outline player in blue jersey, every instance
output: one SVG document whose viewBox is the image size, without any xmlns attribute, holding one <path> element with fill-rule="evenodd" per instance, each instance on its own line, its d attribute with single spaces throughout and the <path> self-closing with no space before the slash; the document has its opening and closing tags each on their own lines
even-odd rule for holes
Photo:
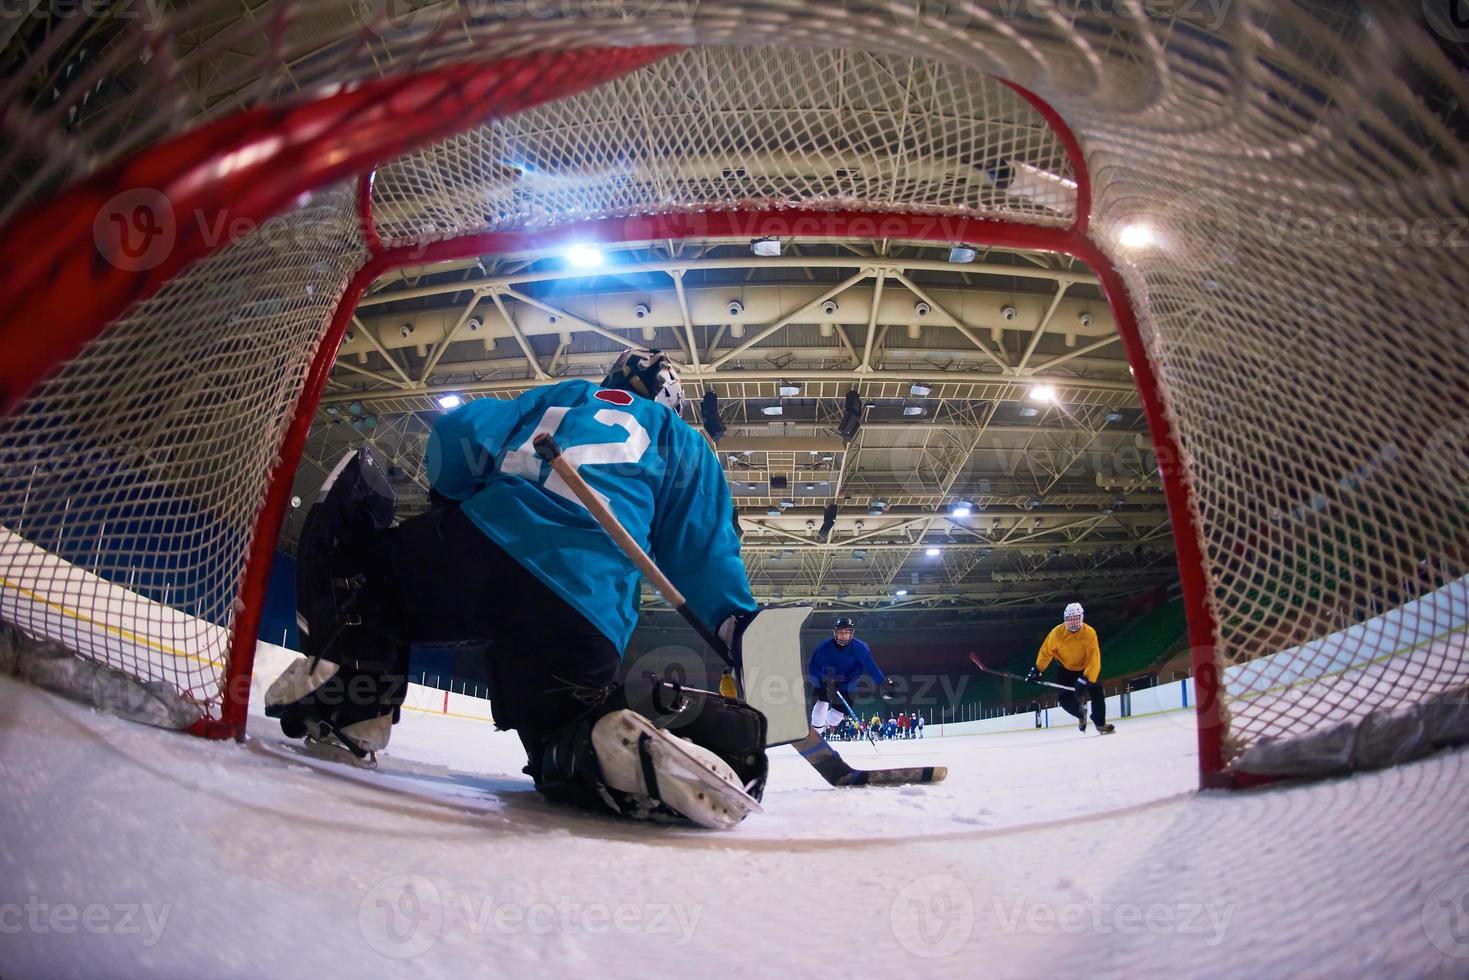
<svg viewBox="0 0 1469 980">
<path fill-rule="evenodd" d="M 303 657 L 267 693 L 267 713 L 280 718 L 286 735 L 333 739 L 359 754 L 384 747 L 401 704 L 410 645 L 485 642 L 496 726 L 517 730 L 527 752 L 527 772 L 551 798 L 645 816 L 664 807 L 712 827 L 736 822 L 753 808 L 734 796 L 758 796 L 764 780 L 763 721 L 751 708 L 715 698 L 699 707 L 704 719 L 687 738 L 667 737 L 666 698 L 637 700 L 613 681 L 637 617 L 641 578 L 635 566 L 532 447 L 535 435 L 551 432 L 568 460 L 685 596 L 694 613 L 735 639 L 754 614 L 725 476 L 707 442 L 678 416 L 684 395 L 673 365 L 658 350 L 625 351 L 600 385 L 577 379 L 531 390 L 513 400 L 473 400 L 437 420 L 424 457 L 435 507 L 392 527 L 392 489 L 365 449 L 339 464 L 303 529 L 298 569 L 298 619 L 304 623 Z M 686 769 L 717 771 L 726 808 L 711 814 L 698 787 L 679 784 Z M 629 715 L 654 716 L 656 727 Z M 633 746 L 631 757 L 610 749 Z"/>
<path fill-rule="evenodd" d="M 811 727 L 820 733 L 839 725 L 846 715 L 845 707 L 855 699 L 862 681 L 866 679 L 869 686 L 868 691 L 877 691 L 886 699 L 893 697 L 894 683 L 878 667 L 867 644 L 855 637 L 855 623 L 850 617 L 839 617 L 834 624 L 832 637 L 819 644 L 813 652 L 807 670 L 807 678 L 815 698 L 811 716 Z"/>
</svg>

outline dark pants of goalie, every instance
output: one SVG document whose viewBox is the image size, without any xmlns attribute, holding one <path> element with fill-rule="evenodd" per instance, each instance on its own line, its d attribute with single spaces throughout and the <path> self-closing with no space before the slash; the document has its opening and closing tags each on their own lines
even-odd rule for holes
<svg viewBox="0 0 1469 980">
<path fill-rule="evenodd" d="M 488 641 L 488 671 L 493 712 L 497 727 L 516 730 L 528 754 L 527 772 L 539 781 L 542 750 L 546 740 L 588 709 L 587 696 L 612 684 L 620 662 L 615 645 L 566 601 L 480 531 L 457 506 L 447 504 L 375 534 L 372 591 L 393 609 L 383 611 L 396 621 L 402 642 L 400 670 L 406 672 L 409 646 Z"/>
<path fill-rule="evenodd" d="M 1089 683 L 1087 688 L 1090 702 L 1090 714 L 1092 723 L 1099 727 L 1106 723 L 1106 708 L 1103 686 L 1098 683 Z M 1077 694 L 1072 690 L 1062 694 L 1058 697 L 1059 706 L 1069 714 L 1079 719 L 1083 718 Z M 1082 674 L 1080 671 L 1073 671 L 1062 668 L 1058 673 L 1056 683 L 1071 687 Z"/>
</svg>

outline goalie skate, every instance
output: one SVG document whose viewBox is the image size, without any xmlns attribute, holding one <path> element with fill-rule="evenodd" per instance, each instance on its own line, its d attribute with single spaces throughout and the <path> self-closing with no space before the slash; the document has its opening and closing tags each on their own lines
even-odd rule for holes
<svg viewBox="0 0 1469 980">
<path fill-rule="evenodd" d="M 365 755 L 359 756 L 340 739 L 328 731 L 323 730 L 318 734 L 308 734 L 299 744 L 299 748 L 304 754 L 327 761 L 368 769 L 376 769 L 378 765 L 376 750 L 367 750 Z"/>
<path fill-rule="evenodd" d="M 592 742 L 606 785 L 644 800 L 650 813 L 660 802 L 698 825 L 714 829 L 731 829 L 751 813 L 763 812 L 759 802 L 742 787 L 733 769 L 713 752 L 661 729 L 635 711 L 624 709 L 606 715 L 593 726 Z"/>
</svg>

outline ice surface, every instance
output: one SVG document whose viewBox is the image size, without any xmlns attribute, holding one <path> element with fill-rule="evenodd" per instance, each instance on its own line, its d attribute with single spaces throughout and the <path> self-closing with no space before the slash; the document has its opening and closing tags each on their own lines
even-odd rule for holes
<svg viewBox="0 0 1469 980">
<path fill-rule="evenodd" d="M 464 794 L 462 806 L 392 793 L 249 750 L 128 724 L 3 678 L 0 682 L 0 974 L 7 978 L 79 976 L 222 977 L 566 976 L 570 971 L 637 978 L 765 973 L 824 976 L 1465 976 L 1469 962 L 1469 755 L 1457 751 L 1375 774 L 1240 793 L 1195 791 L 1194 733 L 1188 712 L 1118 720 L 1118 734 L 1105 737 L 1068 728 L 895 743 L 837 746 L 854 765 L 947 764 L 950 781 L 927 787 L 830 789 L 788 747 L 774 751 L 766 811 L 729 833 L 651 827 L 557 809 L 540 801 L 520 772 L 519 743 L 482 722 L 411 712 L 395 733 L 389 757 L 420 770 L 435 792 Z"/>
</svg>

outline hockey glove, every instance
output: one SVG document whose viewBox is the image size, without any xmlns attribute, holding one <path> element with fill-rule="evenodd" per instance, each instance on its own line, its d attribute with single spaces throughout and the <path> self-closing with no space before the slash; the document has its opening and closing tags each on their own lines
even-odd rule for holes
<svg viewBox="0 0 1469 980">
<path fill-rule="evenodd" d="M 1040 682 L 1041 678 L 1041 671 L 1035 667 L 1033 665 L 1026 674 L 1024 679 L 1026 683 L 1036 684 Z"/>
<path fill-rule="evenodd" d="M 1074 684 L 1075 689 L 1078 695 L 1085 698 L 1089 696 L 1090 692 L 1090 683 L 1084 675 L 1075 679 Z"/>
</svg>

